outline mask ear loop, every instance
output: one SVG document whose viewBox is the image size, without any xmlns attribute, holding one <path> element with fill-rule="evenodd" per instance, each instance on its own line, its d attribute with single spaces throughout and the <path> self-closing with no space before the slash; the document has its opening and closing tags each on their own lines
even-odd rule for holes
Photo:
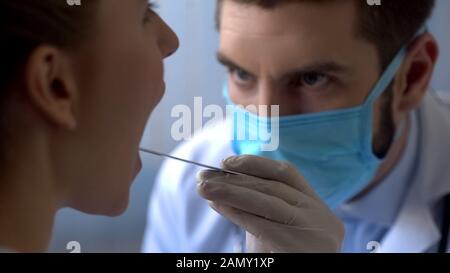
<svg viewBox="0 0 450 273">
<path fill-rule="evenodd" d="M 373 130 L 372 126 L 373 122 L 373 110 L 376 99 L 386 90 L 390 83 L 395 77 L 402 64 L 407 52 L 407 46 L 418 37 L 428 31 L 426 26 L 424 26 L 419 29 L 411 40 L 406 45 L 401 48 L 384 72 L 374 87 L 372 92 L 369 96 L 366 101 L 363 105 L 363 111 L 360 125 L 362 138 L 362 151 L 364 151 L 362 155 L 364 161 L 368 162 L 381 161 L 373 152 L 372 142 L 373 134 Z"/>
<path fill-rule="evenodd" d="M 408 120 L 409 117 L 407 117 L 406 120 L 401 121 L 396 130 L 392 143 L 393 143 L 399 140 L 404 132 L 407 128 Z M 417 38 L 421 35 L 426 33 L 430 31 L 429 30 L 428 26 L 425 25 L 418 31 L 415 37 L 413 40 Z"/>
<path fill-rule="evenodd" d="M 372 162 L 377 162 L 381 160 L 373 153 L 372 141 L 373 143 L 373 115 L 375 102 L 388 87 L 390 83 L 391 83 L 400 67 L 403 62 L 406 51 L 403 46 L 389 65 L 380 78 L 366 101 L 363 106 L 363 111 L 361 117 L 360 123 L 362 147 L 361 148 L 363 160 L 369 163 Z"/>
<path fill-rule="evenodd" d="M 407 116 L 406 120 L 401 121 L 396 130 L 392 143 L 393 143 L 399 140 L 406 129 L 408 122 L 408 118 Z M 429 32 L 429 30 L 427 26 L 423 26 L 418 32 L 414 39 L 425 33 Z"/>
</svg>

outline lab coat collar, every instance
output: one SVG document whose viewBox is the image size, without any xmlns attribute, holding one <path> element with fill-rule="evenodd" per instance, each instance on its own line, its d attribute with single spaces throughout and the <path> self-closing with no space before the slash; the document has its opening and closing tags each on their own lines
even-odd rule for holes
<svg viewBox="0 0 450 273">
<path fill-rule="evenodd" d="M 450 183 L 446 180 L 450 175 L 450 168 L 444 167 L 443 162 L 448 162 L 450 155 L 450 145 L 439 145 L 448 143 L 450 136 L 450 115 L 449 106 L 446 106 L 431 94 L 427 94 L 421 106 L 418 110 L 419 128 L 419 146 L 418 155 L 417 174 L 411 184 L 411 188 L 407 194 L 405 201 L 399 212 L 399 214 L 392 227 L 381 242 L 381 252 L 425 252 L 437 243 L 441 237 L 439 227 L 434 217 L 435 204 L 450 192 Z"/>
</svg>

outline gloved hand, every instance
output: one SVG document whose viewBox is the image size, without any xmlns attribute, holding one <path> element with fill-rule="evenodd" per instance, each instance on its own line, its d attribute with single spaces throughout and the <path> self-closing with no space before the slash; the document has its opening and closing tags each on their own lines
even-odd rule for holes
<svg viewBox="0 0 450 273">
<path fill-rule="evenodd" d="M 265 158 L 248 155 L 243 155 L 229 158 L 223 161 L 222 167 L 227 170 L 243 173 L 248 175 L 235 175 L 214 171 L 201 171 L 198 176 L 198 191 L 201 196 L 208 200 L 211 207 L 235 224 L 247 231 L 247 252 L 339 252 L 344 235 L 344 227 L 340 221 L 307 184 L 296 168 L 285 162 L 280 162 Z"/>
</svg>

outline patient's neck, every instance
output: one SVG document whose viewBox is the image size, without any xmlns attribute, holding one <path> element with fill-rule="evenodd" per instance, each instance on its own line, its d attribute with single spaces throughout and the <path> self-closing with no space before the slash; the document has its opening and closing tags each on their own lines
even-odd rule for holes
<svg viewBox="0 0 450 273">
<path fill-rule="evenodd" d="M 50 239 L 53 224 L 54 216 L 57 210 L 57 206 L 54 183 L 51 173 L 48 157 L 44 150 L 36 147 L 30 149 L 29 145 L 25 145 L 29 147 L 24 147 L 14 150 L 14 155 L 10 154 L 7 161 L 3 160 L 1 165 L 0 176 L 0 248 L 5 248 L 13 251 L 24 252 L 42 252 L 46 250 Z"/>
</svg>

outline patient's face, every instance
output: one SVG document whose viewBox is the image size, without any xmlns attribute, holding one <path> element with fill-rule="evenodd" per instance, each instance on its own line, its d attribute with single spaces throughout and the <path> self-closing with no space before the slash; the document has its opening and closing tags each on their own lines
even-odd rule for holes
<svg viewBox="0 0 450 273">
<path fill-rule="evenodd" d="M 87 41 L 81 49 L 76 52 L 75 61 L 80 92 L 80 104 L 78 126 L 67 142 L 67 157 L 59 168 L 65 168 L 66 180 L 70 181 L 68 187 L 69 199 L 66 205 L 88 212 L 113 215 L 121 213 L 127 207 L 130 184 L 141 168 L 138 150 L 143 131 L 150 114 L 163 96 L 165 85 L 163 78 L 163 59 L 175 51 L 178 46 L 177 37 L 163 22 L 156 13 L 148 9 L 146 0 L 102 0 L 95 21 L 95 35 Z"/>
<path fill-rule="evenodd" d="M 230 96 L 235 103 L 243 105 L 280 105 L 280 115 L 288 115 L 319 112 L 357 106 L 362 103 L 377 80 L 380 72 L 375 46 L 358 37 L 357 32 L 356 9 L 352 1 L 309 1 L 299 2 L 293 1 L 272 9 L 265 9 L 252 5 L 246 5 L 232 1 L 224 1 L 220 24 L 220 39 L 219 60 L 230 68 L 229 81 Z"/>
</svg>

